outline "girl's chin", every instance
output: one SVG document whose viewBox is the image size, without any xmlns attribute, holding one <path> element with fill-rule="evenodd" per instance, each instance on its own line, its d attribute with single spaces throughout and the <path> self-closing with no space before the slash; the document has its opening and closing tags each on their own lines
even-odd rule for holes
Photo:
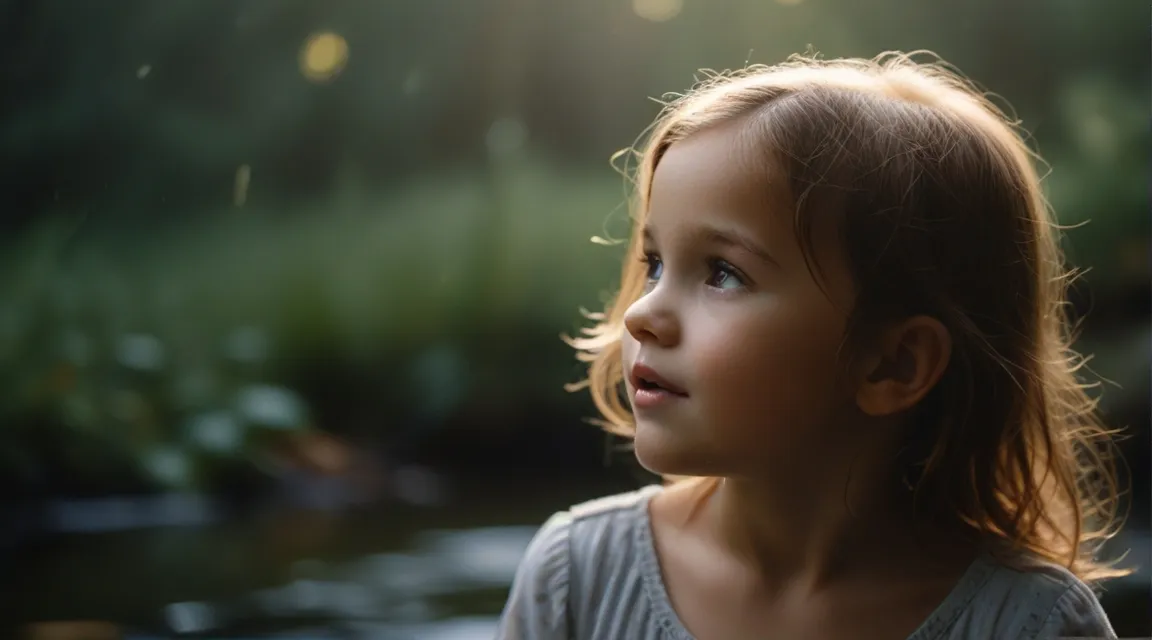
<svg viewBox="0 0 1152 640">
<path fill-rule="evenodd" d="M 695 476 L 714 475 L 709 473 L 707 456 L 701 456 L 705 449 L 698 443 L 692 443 L 660 427 L 641 424 L 637 425 L 634 441 L 634 452 L 638 462 L 646 471 L 663 476 Z"/>
</svg>

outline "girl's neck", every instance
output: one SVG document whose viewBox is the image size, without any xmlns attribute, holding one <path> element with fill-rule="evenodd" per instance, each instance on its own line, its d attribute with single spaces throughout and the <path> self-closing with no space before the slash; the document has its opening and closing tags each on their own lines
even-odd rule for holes
<svg viewBox="0 0 1152 640">
<path fill-rule="evenodd" d="M 717 542 L 755 571 L 769 589 L 776 590 L 787 586 L 816 591 L 857 571 L 867 558 L 876 555 L 878 546 L 886 544 L 905 516 L 888 499 L 853 500 L 852 492 L 840 491 L 840 500 L 835 500 L 835 492 L 825 492 L 822 500 L 802 486 L 772 487 L 743 479 L 719 479 L 709 510 L 709 526 L 715 533 Z"/>
<path fill-rule="evenodd" d="M 846 493 L 844 484 L 827 483 L 822 487 L 799 481 L 789 486 L 732 478 L 705 478 L 683 485 L 680 514 L 682 525 L 693 529 L 750 571 L 748 577 L 768 592 L 802 594 L 820 592 L 837 585 L 883 580 L 921 571 L 923 563 L 954 565 L 958 553 L 970 553 L 971 546 L 938 528 L 920 523 L 913 517 L 910 494 L 904 495 L 884 478 L 853 477 Z"/>
</svg>

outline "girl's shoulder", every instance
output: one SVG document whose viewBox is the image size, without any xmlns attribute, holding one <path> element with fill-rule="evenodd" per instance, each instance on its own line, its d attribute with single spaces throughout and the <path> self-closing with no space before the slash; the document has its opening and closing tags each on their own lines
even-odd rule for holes
<svg viewBox="0 0 1152 640">
<path fill-rule="evenodd" d="M 949 628 L 940 637 L 963 639 L 983 637 L 1012 637 L 1034 639 L 1073 637 L 1116 638 L 1115 633 L 1094 591 L 1066 568 L 1024 555 L 1008 556 L 986 553 L 976 561 L 966 577 L 933 618 L 935 625 Z M 925 628 L 923 637 L 938 637 Z"/>
<path fill-rule="evenodd" d="M 601 497 L 571 506 L 565 510 L 554 513 L 536 533 L 525 554 L 521 567 L 527 571 L 538 565 L 555 573 L 561 571 L 585 577 L 593 574 L 586 565 L 594 562 L 600 572 L 611 567 L 613 558 L 619 558 L 623 566 L 636 557 L 637 546 L 650 536 L 650 522 L 648 504 L 651 498 L 664 489 L 659 485 L 651 485 L 636 490 Z"/>
<path fill-rule="evenodd" d="M 501 620 L 501 638 L 566 638 L 573 632 L 594 626 L 609 613 L 599 610 L 613 603 L 636 602 L 644 587 L 644 568 L 655 562 L 651 542 L 647 503 L 662 487 L 653 485 L 636 490 L 594 499 L 555 513 L 540 527 L 530 542 L 518 567 Z"/>
</svg>

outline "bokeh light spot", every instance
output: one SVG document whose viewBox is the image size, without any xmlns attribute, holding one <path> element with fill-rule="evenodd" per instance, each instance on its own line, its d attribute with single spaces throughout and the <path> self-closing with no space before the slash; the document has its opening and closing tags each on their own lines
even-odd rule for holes
<svg viewBox="0 0 1152 640">
<path fill-rule="evenodd" d="M 644 19 L 655 22 L 664 22 L 670 20 L 680 14 L 683 7 L 683 0 L 632 0 L 633 9 L 637 16 Z"/>
<path fill-rule="evenodd" d="M 805 0 L 776 0 L 778 4 L 786 6 L 795 6 L 803 3 Z"/>
<path fill-rule="evenodd" d="M 405 96 L 414 96 L 422 91 L 424 84 L 424 73 L 419 69 L 411 69 L 407 75 L 402 85 L 402 91 Z"/>
<path fill-rule="evenodd" d="M 347 41 L 337 33 L 325 32 L 311 35 L 307 40 L 301 52 L 300 61 L 301 71 L 308 80 L 315 82 L 327 82 L 338 76 L 347 63 L 349 51 Z"/>
<path fill-rule="evenodd" d="M 251 169 L 249 165 L 245 164 L 238 167 L 235 174 L 234 183 L 234 187 L 233 202 L 235 207 L 243 207 L 247 200 L 248 196 L 248 192 L 251 180 Z"/>
<path fill-rule="evenodd" d="M 529 136 L 528 130 L 522 121 L 516 118 L 506 117 L 494 121 L 488 129 L 485 140 L 487 148 L 492 155 L 500 157 L 505 157 L 516 152 L 523 147 Z"/>
</svg>

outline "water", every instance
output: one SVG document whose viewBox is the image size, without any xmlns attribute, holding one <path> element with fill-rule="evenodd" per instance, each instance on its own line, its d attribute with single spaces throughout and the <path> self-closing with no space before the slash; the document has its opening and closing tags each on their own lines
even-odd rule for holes
<svg viewBox="0 0 1152 640">
<path fill-rule="evenodd" d="M 101 637 L 99 628 L 115 629 L 113 637 L 150 638 L 158 637 L 397 638 L 416 640 L 463 640 L 493 638 L 499 614 L 518 563 L 537 528 L 553 510 L 619 487 L 557 488 L 526 498 L 523 490 L 487 490 L 485 499 L 464 499 L 454 505 L 425 508 L 401 505 L 344 510 L 280 509 L 244 519 L 223 518 L 202 500 L 176 496 L 140 502 L 115 498 L 96 503 L 58 505 L 47 511 L 60 535 L 27 547 L 4 573 L 4 592 L 14 594 L 13 608 L 24 622 L 70 621 L 68 626 L 37 626 L 44 637 Z"/>
<path fill-rule="evenodd" d="M 491 639 L 515 569 L 535 530 L 553 509 L 621 487 L 590 487 L 525 494 L 525 489 L 490 491 L 485 500 L 465 500 L 454 506 L 424 509 L 399 506 L 352 511 L 280 510 L 241 520 L 213 518 L 202 501 L 183 500 L 204 518 L 196 524 L 169 501 L 163 508 L 172 519 L 163 527 L 141 518 L 142 509 L 117 500 L 105 518 L 93 505 L 59 512 L 75 532 L 27 549 L 7 574 L 5 590 L 23 621 L 72 621 L 69 627 L 39 627 L 43 637 L 68 638 L 82 637 L 365 638 L 420 640 Z M 1117 546 L 1132 549 L 1126 564 L 1145 568 L 1137 576 L 1114 583 L 1104 600 L 1121 635 L 1148 635 L 1147 569 L 1152 561 L 1152 539 L 1143 528 L 1130 530 Z M 85 522 L 105 524 L 101 529 L 81 526 Z"/>
</svg>

